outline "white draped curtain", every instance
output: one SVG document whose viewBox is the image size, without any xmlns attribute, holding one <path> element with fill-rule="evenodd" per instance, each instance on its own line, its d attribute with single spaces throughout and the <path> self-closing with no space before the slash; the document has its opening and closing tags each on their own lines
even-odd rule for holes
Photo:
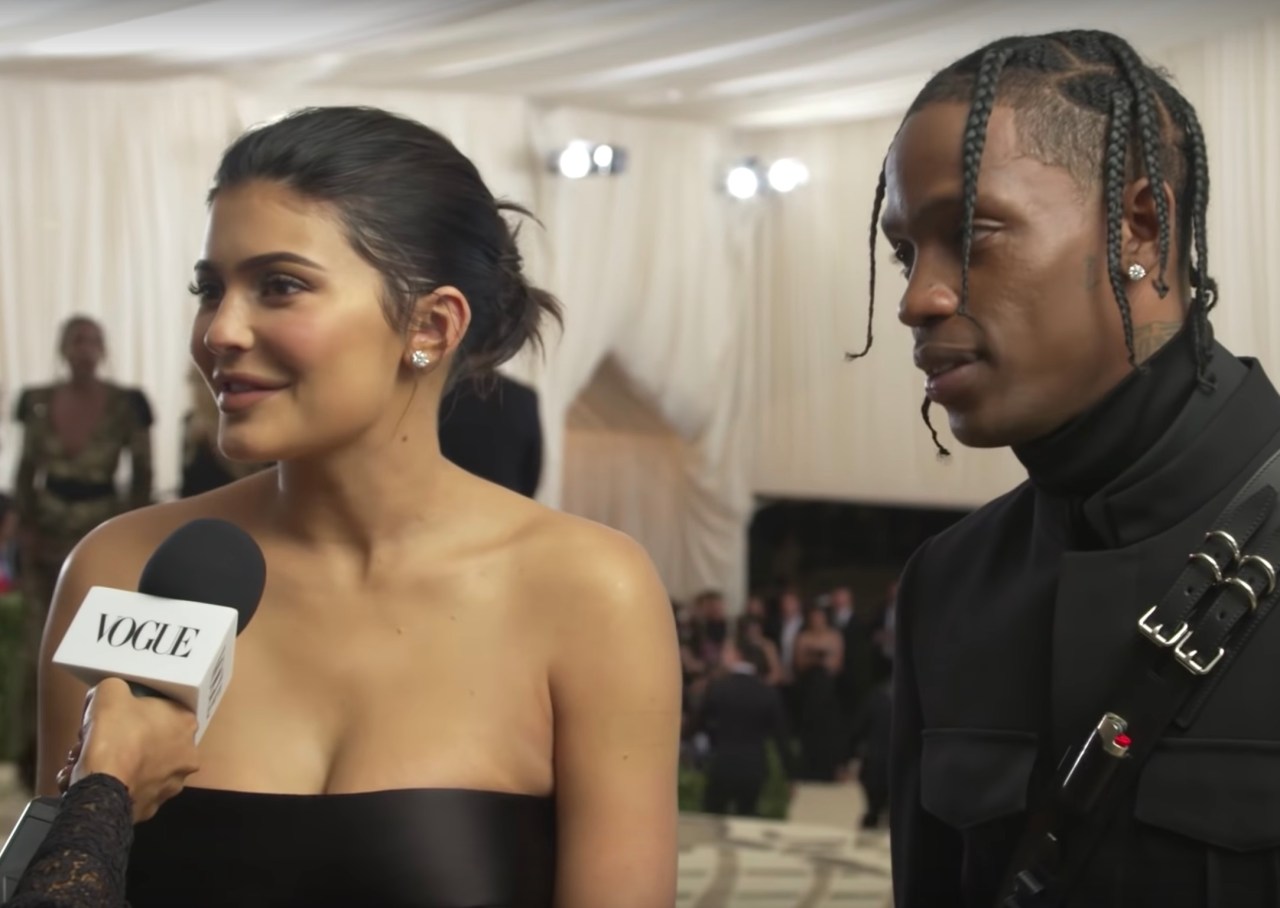
<svg viewBox="0 0 1280 908">
<path fill-rule="evenodd" d="M 874 345 L 868 358 L 847 364 L 843 353 L 860 348 L 865 334 L 871 193 L 897 118 L 812 129 L 727 135 L 715 126 L 535 107 L 522 99 L 327 87 L 256 86 L 193 78 L 161 82 L 83 83 L 0 78 L 0 403 L 6 412 L 0 439 L 0 472 L 12 476 L 16 436 L 8 417 L 17 388 L 57 377 L 56 325 L 76 311 L 100 318 L 107 331 L 110 378 L 145 389 L 154 406 L 158 485 L 172 491 L 179 473 L 179 420 L 187 408 L 186 351 L 191 305 L 184 292 L 204 228 L 204 193 L 224 144 L 243 127 L 305 104 L 359 103 L 388 107 L 440 129 L 474 159 L 495 193 L 529 204 L 546 225 L 525 229 L 522 243 L 531 275 L 562 298 L 566 329 L 549 333 L 547 357 L 524 356 L 507 370 L 538 389 L 547 438 L 542 500 L 611 524 L 645 543 L 675 596 L 716 585 L 739 600 L 745 578 L 745 534 L 754 494 L 916 505 L 974 506 L 1019 482 L 1023 473 L 1009 453 L 960 449 L 936 420 L 955 457 L 940 463 L 919 415 L 923 387 L 894 312 L 902 284 L 883 243 L 876 248 L 879 282 Z M 1280 187 L 1274 152 L 1280 141 L 1280 16 L 1262 26 L 1163 55 L 1203 120 L 1212 159 L 1211 265 L 1223 292 L 1214 320 L 1225 343 L 1280 370 L 1280 321 L 1270 315 L 1271 298 L 1280 288 Z M 741 204 L 724 197 L 715 184 L 736 153 L 748 151 L 765 157 L 800 156 L 813 172 L 810 186 L 791 195 Z M 612 142 L 629 150 L 628 172 L 571 182 L 548 172 L 546 154 L 574 139 Z"/>
<path fill-rule="evenodd" d="M 50 82 L 0 79 L 0 395 L 5 429 L 0 438 L 0 487 L 7 487 L 13 474 L 18 435 L 11 421 L 13 399 L 23 385 L 54 381 L 60 372 L 56 333 L 63 318 L 82 312 L 104 324 L 107 347 L 106 377 L 145 390 L 157 417 L 153 432 L 157 481 L 162 489 L 174 487 L 180 462 L 180 419 L 189 406 L 185 355 L 194 305 L 186 290 L 203 231 L 205 194 L 219 154 L 236 127 L 231 93 L 222 83 L 210 80 L 181 80 L 162 84 Z"/>
<path fill-rule="evenodd" d="M 568 181 L 543 169 L 536 206 L 548 224 L 550 284 L 567 304 L 564 340 L 548 359 L 539 384 L 548 434 L 549 465 L 547 495 L 573 511 L 627 530 L 653 553 L 674 595 L 683 596 L 705 587 L 723 588 L 732 599 L 740 598 L 745 577 L 745 530 L 752 502 L 748 424 L 752 322 L 741 276 L 749 272 L 750 218 L 716 191 L 715 178 L 730 158 L 727 137 L 715 129 L 687 123 L 653 121 L 558 109 L 539 117 L 536 148 L 558 148 L 575 139 L 612 142 L 627 150 L 630 164 L 622 177 Z M 583 392 L 589 393 L 580 411 L 594 410 L 595 418 L 567 419 Z M 599 403 L 623 396 L 643 402 L 643 408 Z M 643 409 L 652 419 L 628 418 Z"/>
</svg>

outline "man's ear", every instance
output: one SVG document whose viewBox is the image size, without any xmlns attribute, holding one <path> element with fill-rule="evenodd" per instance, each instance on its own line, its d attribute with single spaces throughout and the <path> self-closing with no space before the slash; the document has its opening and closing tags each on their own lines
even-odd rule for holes
<svg viewBox="0 0 1280 908">
<path fill-rule="evenodd" d="M 1175 194 L 1167 183 L 1161 183 L 1160 190 L 1166 206 L 1168 237 L 1167 256 L 1164 274 L 1160 274 L 1159 211 L 1157 193 L 1148 178 L 1144 177 L 1129 184 L 1123 197 L 1121 252 L 1121 268 L 1125 269 L 1134 264 L 1142 265 L 1162 297 L 1167 292 L 1169 275 L 1177 273 L 1175 229 L 1178 221 Z"/>
<path fill-rule="evenodd" d="M 429 363 L 439 363 L 450 357 L 460 344 L 469 324 L 471 316 L 469 304 L 460 290 L 451 286 L 444 286 L 418 299 L 411 314 L 407 331 L 404 356 L 407 363 L 421 369 Z"/>
</svg>

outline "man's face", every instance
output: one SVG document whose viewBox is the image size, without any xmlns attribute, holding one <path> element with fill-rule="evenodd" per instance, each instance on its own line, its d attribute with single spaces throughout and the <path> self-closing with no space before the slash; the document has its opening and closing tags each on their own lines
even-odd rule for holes
<svg viewBox="0 0 1280 908">
<path fill-rule="evenodd" d="M 906 120 L 886 158 L 886 200 L 881 224 L 909 280 L 899 307 L 900 320 L 913 330 L 916 365 L 926 373 L 926 395 L 946 410 L 954 436 L 973 448 L 1014 445 L 1042 437 L 1089 408 L 1131 371 L 1120 313 L 1107 278 L 1106 235 L 1101 186 L 1086 191 L 1065 168 L 1038 161 L 1021 150 L 1013 110 L 997 104 L 990 119 L 977 187 L 967 312 L 960 313 L 962 258 L 962 153 L 967 105 L 945 102 L 927 105 Z"/>
</svg>

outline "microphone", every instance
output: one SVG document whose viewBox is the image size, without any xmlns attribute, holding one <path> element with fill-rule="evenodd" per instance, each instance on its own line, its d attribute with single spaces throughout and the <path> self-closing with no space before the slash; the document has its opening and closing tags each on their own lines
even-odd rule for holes
<svg viewBox="0 0 1280 908">
<path fill-rule="evenodd" d="M 266 585 L 266 564 L 260 548 L 248 534 L 228 521 L 204 518 L 184 524 L 163 541 L 142 569 L 137 593 L 97 586 L 89 590 L 52 660 L 91 686 L 111 676 L 127 680 L 136 695 L 169 697 L 192 710 L 197 719 L 197 744 L 224 694 L 233 669 L 235 638 L 253 618 Z M 31 800 L 0 852 L 0 906 L 11 899 L 25 870 L 58 815 L 59 798 L 41 797 Z"/>
<path fill-rule="evenodd" d="M 143 569 L 136 592 L 100 587 L 91 587 L 51 660 L 91 686 L 111 676 L 130 682 L 137 694 L 167 696 L 191 710 L 198 720 L 195 740 L 198 744 L 225 691 L 233 669 L 235 636 L 246 626 L 256 610 L 265 585 L 266 567 L 260 548 L 244 531 L 224 520 L 200 519 L 181 526 L 158 547 Z"/>
</svg>

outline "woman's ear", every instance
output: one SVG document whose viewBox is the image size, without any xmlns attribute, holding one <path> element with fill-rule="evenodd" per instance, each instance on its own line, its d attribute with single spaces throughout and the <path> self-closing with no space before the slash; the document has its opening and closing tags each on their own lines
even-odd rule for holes
<svg viewBox="0 0 1280 908">
<path fill-rule="evenodd" d="M 470 308 L 465 296 L 455 287 L 445 286 L 419 298 L 411 315 L 404 354 L 405 363 L 416 370 L 421 370 L 449 359 L 462 341 L 470 321 Z"/>
</svg>

